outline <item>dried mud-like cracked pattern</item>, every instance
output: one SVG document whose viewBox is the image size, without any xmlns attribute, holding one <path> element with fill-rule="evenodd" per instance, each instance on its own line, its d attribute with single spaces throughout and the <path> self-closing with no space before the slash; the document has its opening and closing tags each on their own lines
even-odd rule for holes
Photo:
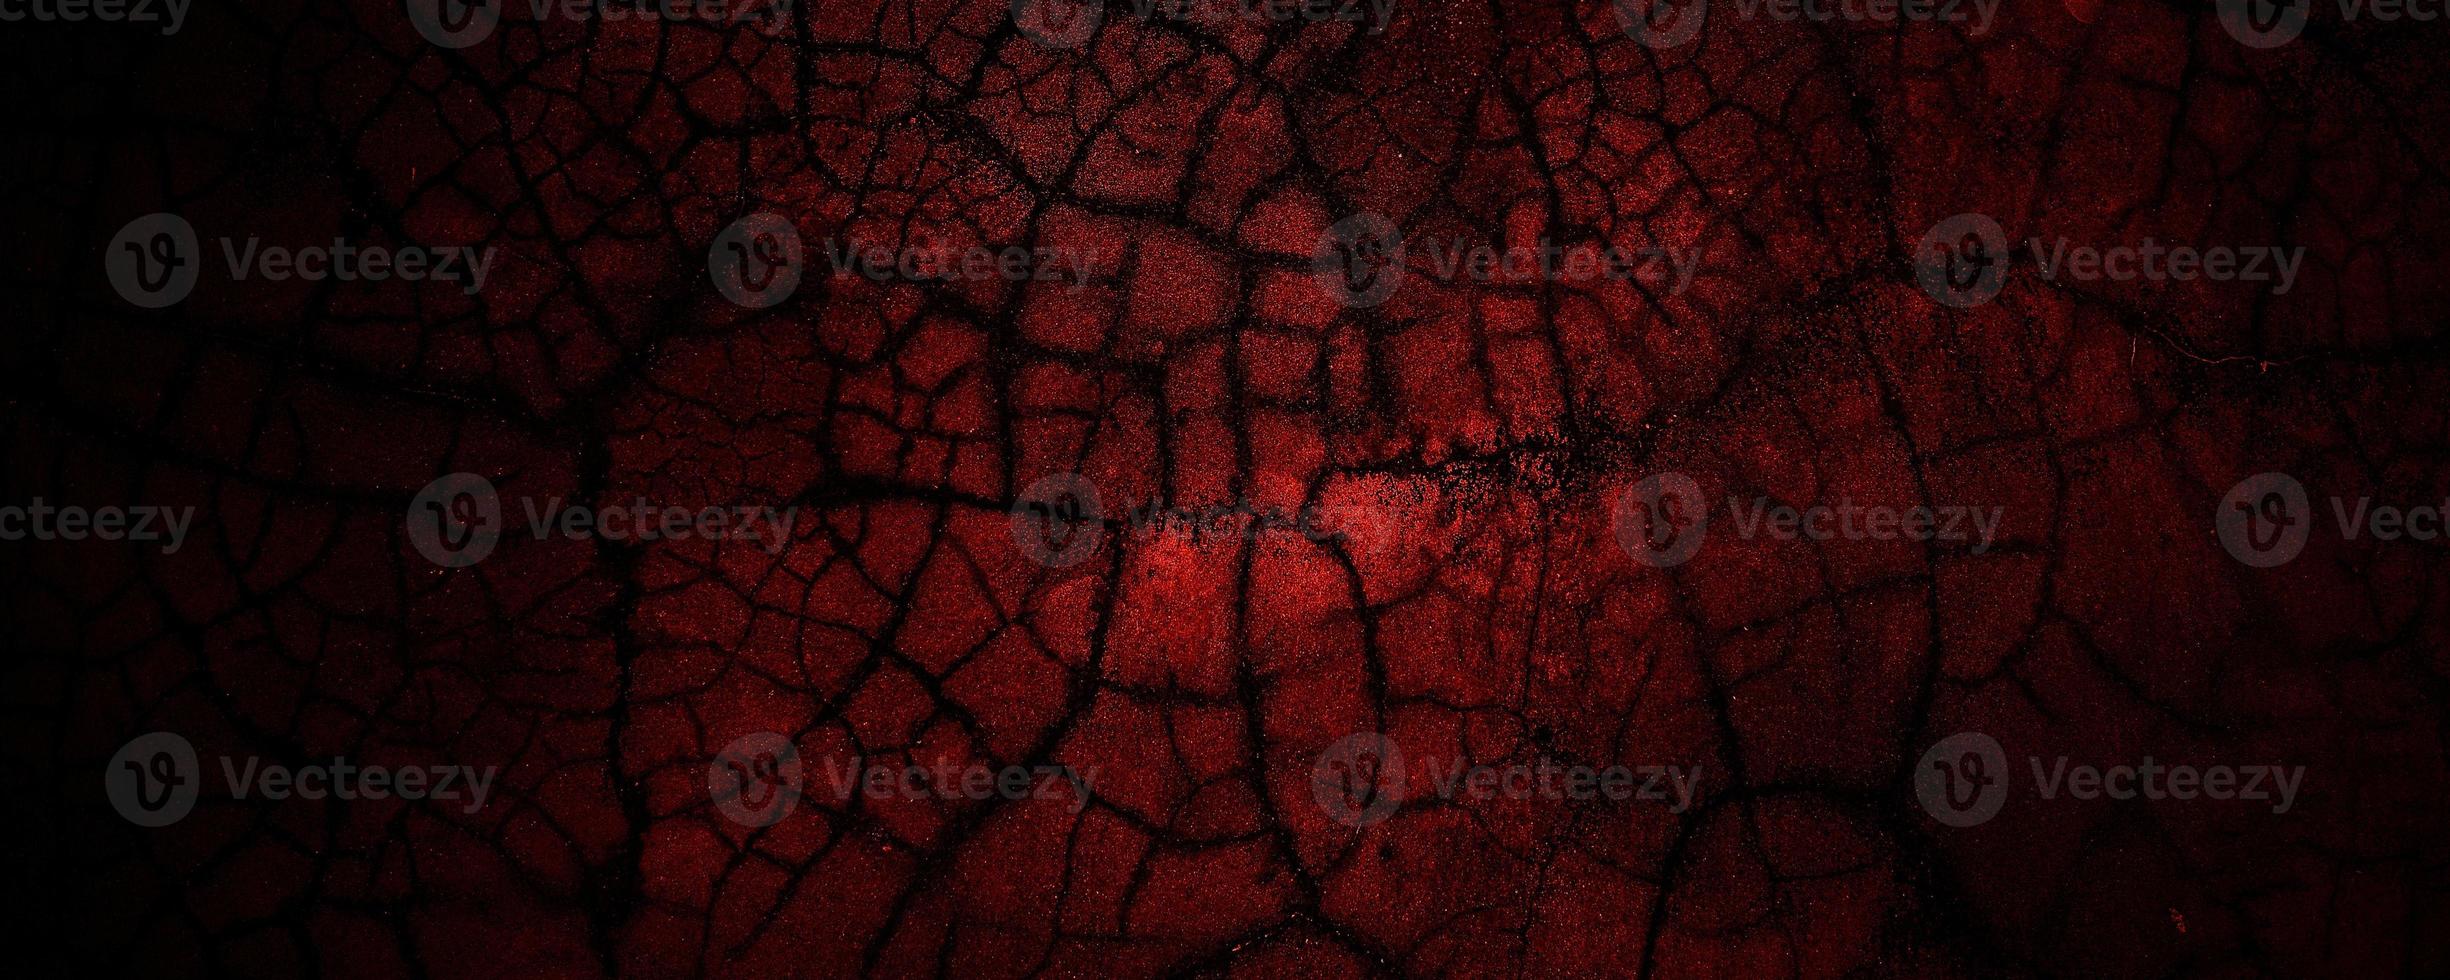
<svg viewBox="0 0 2450 980">
<path fill-rule="evenodd" d="M 245 2 L 199 6 L 176 38 L 86 24 L 7 27 L 5 496 L 195 506 L 196 532 L 176 554 L 74 541 L 0 543 L 8 867 L 37 969 L 348 976 L 2439 975 L 2444 953 L 2445 566 L 2438 546 L 2317 536 L 2299 561 L 2255 570 L 2222 553 L 2211 514 L 2239 478 L 2278 469 L 2325 493 L 2422 505 L 2443 498 L 2450 194 L 2441 25 L 2327 22 L 2276 52 L 2235 44 L 2205 4 L 2009 4 L 1994 29 L 1716 20 L 1680 50 L 1635 44 L 1605 3 L 1401 1 L 1388 28 L 1109 16 L 1077 51 L 1032 42 L 1000 2 L 809 2 L 779 27 L 532 18 L 515 2 L 490 40 L 456 52 L 425 43 L 395 2 Z M 501 767 L 488 804 L 205 800 L 177 826 L 142 831 L 114 815 L 95 774 L 130 735 L 178 730 L 209 754 Z M 1978 828 L 1942 827 L 1916 804 L 1913 767 L 1934 740 L 1980 730 L 2024 756 L 2305 765 L 2295 807 L 2026 799 Z M 132 309 L 103 277 L 103 247 L 130 217 L 176 210 L 207 235 L 495 247 L 490 284 L 206 281 L 174 311 Z M 2303 245 L 2304 269 L 2285 295 L 2233 283 L 2051 282 L 2019 268 L 1995 303 L 1951 311 L 1917 288 L 1912 251 L 1926 228 L 1961 211 L 1994 215 L 2014 238 Z M 1690 474 L 1715 497 L 2003 507 L 1997 544 L 1711 539 L 1688 565 L 1649 568 L 1618 544 L 1611 511 L 1627 486 L 1663 470 Z M 401 516 L 421 486 L 453 471 L 487 474 L 509 499 L 799 508 L 787 544 L 509 539 L 481 566 L 438 569 L 410 545 Z M 1353 732 L 1383 732 L 1413 758 L 1698 766 L 1694 803 L 1409 798 L 1388 820 L 1353 829 L 1313 800 L 1313 760 Z M 1693 282 L 1479 283 L 1413 276 L 1382 306 L 1340 306 L 1311 270 L 1325 228 L 1366 210 L 1425 238 L 1700 250 Z M 811 759 L 1067 767 L 1096 774 L 1089 801 L 811 798 L 770 828 L 725 819 L 706 769 L 738 737 L 781 731 Z M 710 287 L 705 257 L 726 225 L 755 211 L 787 215 L 809 242 L 1041 248 L 1087 259 L 1086 282 L 877 282 L 812 270 L 791 300 L 747 310 Z M 1345 536 L 1113 526 L 1087 562 L 1049 569 L 1016 547 L 1011 509 L 1034 479 L 1071 471 L 1114 502 L 1349 515 Z"/>
</svg>

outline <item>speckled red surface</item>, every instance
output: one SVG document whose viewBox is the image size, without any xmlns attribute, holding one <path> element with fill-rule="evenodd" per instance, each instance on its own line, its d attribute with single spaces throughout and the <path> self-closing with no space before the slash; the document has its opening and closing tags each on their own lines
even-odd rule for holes
<svg viewBox="0 0 2450 980">
<path fill-rule="evenodd" d="M 5 498 L 197 507 L 194 535 L 175 554 L 92 542 L 0 542 L 0 737 L 13 945 L 34 974 L 526 977 L 2436 975 L 2448 972 L 2443 548 L 2317 533 L 2300 559 L 2262 570 L 2224 554 L 2213 515 L 2240 478 L 2283 470 L 2316 491 L 2416 506 L 2445 498 L 2449 23 L 2340 23 L 2325 5 L 2303 41 L 2265 52 L 2234 42 L 2206 3 L 2007 3 L 1994 27 L 1713 19 L 1689 47 L 1637 45 L 1606 3 L 1396 1 L 1386 28 L 1110 15 L 1079 49 L 1033 43 L 998 2 L 814 0 L 779 29 L 504 15 L 493 37 L 458 51 L 426 43 L 396 2 L 199 4 L 177 37 L 98 25 L 5 25 Z M 167 210 L 211 236 L 488 246 L 500 252 L 488 287 L 206 280 L 176 309 L 135 309 L 104 278 L 105 246 L 130 218 Z M 140 829 L 114 813 L 101 776 L 123 742 L 176 731 L 208 756 L 501 768 L 486 805 L 205 798 L 176 825 Z M 481 565 L 440 569 L 413 549 L 402 520 L 421 486 L 455 471 L 485 475 L 509 498 L 799 508 L 788 544 L 508 539 Z M 1986 213 L 2015 238 L 2303 247 L 2293 289 L 2215 282 L 2053 282 L 2016 267 L 1996 301 L 1959 311 L 1917 287 L 1914 244 L 1936 221 Z M 1382 305 L 1342 306 L 1311 266 L 1330 224 L 1366 210 L 1423 239 L 1699 250 L 1691 286 L 1408 279 Z M 1691 766 L 1701 777 L 1689 809 L 1613 800 L 1436 798 L 1417 774 L 1391 816 L 1349 827 L 1313 793 L 1320 753 L 1353 733 L 1382 733 L 1412 759 Z M 1022 246 L 1090 259 L 1087 282 L 873 282 L 812 269 L 790 300 L 746 309 L 711 287 L 706 256 L 727 225 L 753 211 L 785 216 L 807 241 Z M 780 731 L 809 759 L 1061 767 L 1092 774 L 1090 799 L 812 798 L 767 828 L 723 817 L 707 774 L 727 743 Z M 1114 517 L 1133 505 L 1338 514 L 1338 536 L 1114 521 L 1084 562 L 1050 569 L 1016 547 L 1014 502 L 1047 473 L 1080 473 Z M 2033 798 L 2026 759 L 2304 767 L 2294 804 Z M 1720 497 L 1998 508 L 1996 542 L 1787 541 L 1738 535 Z M 1917 802 L 1917 760 L 1959 731 L 2004 744 L 2018 788 L 1996 820 L 1947 827 Z M 1692 561 L 1659 569 L 1633 559 L 1613 522 L 1628 486 L 1687 473 L 1721 510 Z"/>
</svg>

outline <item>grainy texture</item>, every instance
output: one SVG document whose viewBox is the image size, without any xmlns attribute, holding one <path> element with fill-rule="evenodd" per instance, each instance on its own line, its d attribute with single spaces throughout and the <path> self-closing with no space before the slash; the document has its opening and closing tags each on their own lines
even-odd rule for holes
<svg viewBox="0 0 2450 980">
<path fill-rule="evenodd" d="M 2284 470 L 2329 497 L 2438 505 L 2446 493 L 2450 24 L 2317 21 L 2302 42 L 2264 52 L 2235 43 L 2206 4 L 2008 4 L 1995 25 L 1795 23 L 1714 13 L 1695 44 L 1661 51 L 1633 42 L 1605 3 L 1398 1 L 1382 34 L 1349 24 L 1108 15 L 1077 50 L 1033 42 L 1000 2 L 810 2 L 770 32 L 735 24 L 535 16 L 513 0 L 491 38 L 457 51 L 427 43 L 396 2 L 199 3 L 177 36 L 97 25 L 6 25 L 3 498 L 197 507 L 178 552 L 72 541 L 0 543 L 0 738 L 13 944 L 37 975 L 622 976 L 1334 976 L 2441 975 L 2446 972 L 2445 569 L 2441 546 L 2317 533 L 2296 562 L 2256 570 L 2222 552 L 2213 513 L 2241 477 Z M 487 804 L 204 799 L 175 826 L 141 830 L 115 814 L 97 776 L 129 737 L 160 729 L 217 758 L 501 767 Z M 1954 311 L 1916 285 L 1916 240 L 1959 212 L 1992 215 L 2013 239 L 2303 246 L 2295 285 L 2050 280 L 2017 266 L 1994 303 Z M 402 518 L 429 480 L 483 473 L 506 500 L 798 508 L 787 544 L 507 537 L 483 564 L 444 570 L 413 548 Z M 1421 240 L 1700 250 L 1693 281 L 1481 282 L 1414 274 L 1382 305 L 1341 306 L 1311 268 L 1330 223 L 1366 210 Z M 1694 802 L 1437 798 L 1420 775 L 1387 819 L 1347 827 L 1313 793 L 1319 753 L 1354 732 L 1383 732 L 1415 760 L 1698 766 Z M 1093 775 L 1089 802 L 812 794 L 770 828 L 725 818 L 706 774 L 727 743 L 765 730 L 793 739 L 817 788 L 825 760 L 1069 767 Z M 489 284 L 227 281 L 221 237 L 496 248 Z M 2305 766 L 2295 803 L 2036 800 L 2025 760 Z M 1744 537 L 1720 497 L 2001 508 L 1993 545 Z M 1083 260 L 1087 281 L 875 281 L 827 269 L 823 245 L 1025 248 Z M 205 236 L 206 276 L 175 309 L 135 309 L 104 278 L 106 246 L 131 217 L 179 212 Z M 782 304 L 745 309 L 710 284 L 707 257 L 728 224 L 752 212 L 784 215 L 808 244 L 806 281 Z M 2005 744 L 2019 796 L 1979 827 L 1935 823 L 1914 791 L 1924 749 L 1965 730 Z M 1612 516 L 1627 487 L 1668 470 L 1692 476 L 1720 512 L 1691 562 L 1653 569 L 1621 547 Z M 1085 562 L 1050 569 L 1015 545 L 1013 509 L 1035 479 L 1063 472 L 1095 485 L 1111 523 Z M 1203 530 L 1118 519 L 1146 504 L 1244 512 Z M 1284 517 L 1322 508 L 1350 534 L 1284 533 Z"/>
</svg>

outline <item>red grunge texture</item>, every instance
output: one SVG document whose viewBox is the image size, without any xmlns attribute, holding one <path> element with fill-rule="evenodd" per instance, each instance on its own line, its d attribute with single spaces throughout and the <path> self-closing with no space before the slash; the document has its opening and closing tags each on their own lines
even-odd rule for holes
<svg viewBox="0 0 2450 980">
<path fill-rule="evenodd" d="M 15 954 L 33 975 L 529 977 L 2440 975 L 2450 972 L 2445 565 L 2450 23 L 2249 2 L 1611 3 L 862 0 L 680 4 L 354 0 L 5 3 L 6 394 L 0 475 L 0 767 Z"/>
</svg>

